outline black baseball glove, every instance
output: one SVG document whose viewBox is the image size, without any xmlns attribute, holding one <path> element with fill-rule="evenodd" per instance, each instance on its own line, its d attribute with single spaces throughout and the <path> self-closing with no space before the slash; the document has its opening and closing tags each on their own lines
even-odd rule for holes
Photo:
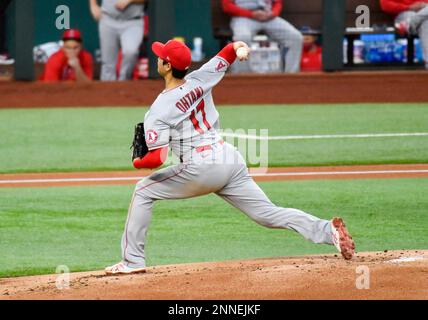
<svg viewBox="0 0 428 320">
<path fill-rule="evenodd" d="M 134 139 L 130 148 L 131 149 L 133 149 L 132 158 L 132 160 L 143 157 L 149 152 L 145 139 L 144 123 L 140 123 L 135 126 Z"/>
</svg>

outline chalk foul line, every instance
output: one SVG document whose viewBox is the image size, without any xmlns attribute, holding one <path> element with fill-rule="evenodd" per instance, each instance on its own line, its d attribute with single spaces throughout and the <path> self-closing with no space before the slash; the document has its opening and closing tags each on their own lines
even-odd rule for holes
<svg viewBox="0 0 428 320">
<path fill-rule="evenodd" d="M 262 136 L 242 134 L 225 132 L 221 132 L 222 137 L 243 138 L 241 139 L 259 140 L 300 140 L 323 139 L 334 139 L 373 138 L 401 137 L 415 137 L 428 136 L 428 132 L 402 133 L 378 133 L 356 134 L 347 134 L 325 135 L 297 135 L 275 136 Z"/>
<path fill-rule="evenodd" d="M 413 169 L 411 170 L 377 170 L 355 171 L 324 171 L 302 172 L 289 172 L 267 173 L 251 173 L 250 175 L 254 177 L 265 177 L 298 176 L 326 176 L 349 175 L 371 175 L 375 174 L 379 175 L 386 174 L 411 174 L 428 173 L 428 169 Z M 62 178 L 40 179 L 20 179 L 0 180 L 0 184 L 47 183 L 56 183 L 79 182 L 107 182 L 130 181 L 138 181 L 143 177 L 99 177 L 97 178 Z"/>
</svg>

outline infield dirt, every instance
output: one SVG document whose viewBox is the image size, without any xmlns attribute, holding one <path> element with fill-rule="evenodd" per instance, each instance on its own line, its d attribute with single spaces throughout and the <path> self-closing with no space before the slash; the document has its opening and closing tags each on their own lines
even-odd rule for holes
<svg viewBox="0 0 428 320">
<path fill-rule="evenodd" d="M 200 263 L 157 266 L 147 268 L 147 273 L 135 275 L 117 276 L 105 276 L 103 271 L 70 274 L 69 288 L 60 290 L 56 286 L 56 275 L 51 275 L 0 279 L 0 299 L 168 299 L 324 299 L 428 299 L 428 251 L 415 250 L 411 251 L 401 251 L 358 253 L 352 261 L 345 261 L 339 255 L 288 257 L 235 261 Z"/>
</svg>

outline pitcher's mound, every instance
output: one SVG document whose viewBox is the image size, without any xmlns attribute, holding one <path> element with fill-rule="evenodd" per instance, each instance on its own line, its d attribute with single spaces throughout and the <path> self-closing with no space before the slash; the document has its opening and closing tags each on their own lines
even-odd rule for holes
<svg viewBox="0 0 428 320">
<path fill-rule="evenodd" d="M 306 256 L 218 262 L 185 264 L 150 267 L 145 274 L 122 276 L 104 276 L 103 271 L 70 274 L 69 289 L 57 289 L 56 275 L 0 279 L 0 299 L 428 299 L 428 250 L 382 252 L 358 253 L 352 261 L 345 261 L 338 255 Z"/>
</svg>

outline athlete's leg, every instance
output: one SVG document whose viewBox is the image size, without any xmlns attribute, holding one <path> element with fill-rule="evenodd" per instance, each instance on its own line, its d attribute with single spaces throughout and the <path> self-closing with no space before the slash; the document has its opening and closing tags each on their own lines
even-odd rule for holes
<svg viewBox="0 0 428 320">
<path fill-rule="evenodd" d="M 411 17 L 410 22 L 410 27 L 413 32 L 417 33 L 421 42 L 425 64 L 425 66 L 428 70 L 428 5 L 424 8 Z"/>
<path fill-rule="evenodd" d="M 261 30 L 261 23 L 253 19 L 242 17 L 235 17 L 231 19 L 231 27 L 233 34 L 233 41 L 243 41 L 248 44 L 251 42 L 253 37 L 257 34 L 257 32 Z"/>
<path fill-rule="evenodd" d="M 116 80 L 116 67 L 119 49 L 119 31 L 115 20 L 105 15 L 104 14 L 99 23 L 99 30 L 101 53 L 101 58 L 102 62 L 101 69 L 101 81 L 112 81 Z"/>
<path fill-rule="evenodd" d="M 124 21 L 124 25 L 121 29 L 120 39 L 122 51 L 122 60 L 119 77 L 119 80 L 128 80 L 132 79 L 132 73 L 138 58 L 140 45 L 143 39 L 144 23 L 142 19 L 136 20 Z"/>
<path fill-rule="evenodd" d="M 303 37 L 299 30 L 298 31 L 295 27 L 285 20 L 279 17 L 277 17 L 269 21 L 264 24 L 264 28 L 268 34 L 273 40 L 278 42 L 283 47 L 287 49 L 285 60 L 285 72 L 289 72 L 292 73 L 300 71 L 301 58 L 303 45 Z"/>
<path fill-rule="evenodd" d="M 425 62 L 426 68 L 428 68 L 428 6 L 423 9 L 417 12 L 411 11 L 405 11 L 401 13 L 396 17 L 395 22 L 398 23 L 402 21 L 406 21 L 409 25 L 410 29 L 409 31 L 413 34 L 418 34 L 420 39 L 423 51 L 424 60 Z"/>
<path fill-rule="evenodd" d="M 418 30 L 422 24 L 423 23 L 428 20 L 428 6 L 426 6 L 426 7 L 416 12 L 412 12 L 413 14 L 412 13 L 409 20 L 410 24 L 410 27 L 412 31 L 418 31 Z"/>
<path fill-rule="evenodd" d="M 315 243 L 333 244 L 331 224 L 329 220 L 323 220 L 297 209 L 289 208 L 284 208 L 274 205 L 250 176 L 244 163 L 240 164 L 237 169 L 231 181 L 221 190 L 215 193 L 243 212 L 256 222 L 264 226 L 271 228 L 280 228 L 293 230 L 299 233 L 305 238 Z"/>
<path fill-rule="evenodd" d="M 242 17 L 233 17 L 230 24 L 233 34 L 233 41 L 242 41 L 250 45 L 254 36 L 261 30 L 261 23 L 253 19 Z M 237 66 L 241 72 L 250 72 L 250 65 L 248 61 L 241 61 Z"/>
<path fill-rule="evenodd" d="M 423 52 L 423 55 L 425 63 L 425 68 L 428 69 L 428 19 L 426 19 L 420 26 L 418 30 L 419 36 L 420 39 Z"/>
<path fill-rule="evenodd" d="M 145 267 L 145 258 L 144 249 L 147 232 L 151 220 L 152 212 L 153 202 L 157 200 L 166 199 L 181 199 L 193 197 L 210 193 L 218 190 L 224 186 L 227 182 L 230 174 L 216 165 L 211 164 L 205 165 L 181 165 L 172 166 L 158 171 L 140 181 L 136 186 L 129 209 L 124 233 L 122 239 L 122 256 L 123 260 L 129 267 L 136 268 L 141 268 Z"/>
</svg>

